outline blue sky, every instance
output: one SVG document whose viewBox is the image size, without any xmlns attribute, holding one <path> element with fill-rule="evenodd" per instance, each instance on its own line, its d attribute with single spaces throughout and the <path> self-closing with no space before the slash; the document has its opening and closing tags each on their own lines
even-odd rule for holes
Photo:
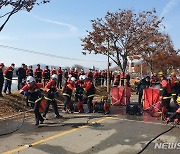
<svg viewBox="0 0 180 154">
<path fill-rule="evenodd" d="M 32 51 L 72 58 L 77 60 L 71 60 L 60 58 L 56 58 L 18 51 L 0 47 L 0 62 L 4 62 L 6 66 L 14 62 L 18 66 L 25 62 L 27 65 L 40 63 L 50 65 L 63 66 L 70 66 L 77 64 L 87 67 L 92 67 L 93 65 L 101 69 L 107 68 L 106 57 L 101 55 L 82 55 L 81 39 L 87 35 L 86 30 L 91 31 L 92 29 L 90 20 L 98 18 L 102 18 L 106 15 L 107 11 L 115 12 L 119 9 L 131 9 L 137 12 L 140 12 L 146 10 L 151 10 L 155 8 L 159 17 L 164 16 L 165 18 L 163 23 L 166 27 L 165 32 L 169 34 L 173 42 L 175 49 L 180 49 L 180 8 L 180 0 L 52 0 L 52 2 L 48 4 L 35 7 L 30 13 L 22 11 L 14 15 L 9 21 L 3 30 L 0 34 L 0 45 L 4 45 L 24 49 L 32 50 Z M 5 11 L 9 8 L 0 9 L 0 14 Z M 2 23 L 2 19 L 0 19 L 0 23 Z"/>
</svg>

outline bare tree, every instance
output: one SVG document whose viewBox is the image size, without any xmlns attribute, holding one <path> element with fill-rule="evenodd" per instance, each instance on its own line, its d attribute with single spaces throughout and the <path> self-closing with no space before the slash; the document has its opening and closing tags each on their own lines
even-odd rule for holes
<svg viewBox="0 0 180 154">
<path fill-rule="evenodd" d="M 18 12 L 22 10 L 24 10 L 28 12 L 29 12 L 33 9 L 35 5 L 45 4 L 50 2 L 52 0 L 1 0 L 0 3 L 0 10 L 1 10 L 5 7 L 11 8 L 10 9 L 9 11 L 2 14 L 0 14 L 0 18 L 5 20 L 4 21 L 3 23 L 0 27 L 0 32 L 2 31 L 4 27 L 11 17 L 13 15 Z"/>
</svg>

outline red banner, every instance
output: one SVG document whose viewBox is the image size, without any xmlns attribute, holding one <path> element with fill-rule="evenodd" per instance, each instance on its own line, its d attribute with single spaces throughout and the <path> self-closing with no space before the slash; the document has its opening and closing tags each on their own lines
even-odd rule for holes
<svg viewBox="0 0 180 154">
<path fill-rule="evenodd" d="M 160 110 L 159 95 L 160 90 L 158 89 L 152 88 L 148 88 L 144 90 L 144 94 L 143 109 L 146 110 L 154 110 L 154 112 L 158 112 Z"/>
<path fill-rule="evenodd" d="M 117 106 L 123 105 L 127 105 L 130 101 L 131 91 L 129 87 L 126 87 L 120 86 L 118 87 L 113 87 L 111 90 L 112 99 L 111 100 L 111 104 Z"/>
</svg>

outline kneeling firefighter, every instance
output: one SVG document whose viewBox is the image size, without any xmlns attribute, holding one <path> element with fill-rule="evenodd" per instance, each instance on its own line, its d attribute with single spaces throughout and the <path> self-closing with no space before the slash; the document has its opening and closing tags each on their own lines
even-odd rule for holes
<svg viewBox="0 0 180 154">
<path fill-rule="evenodd" d="M 174 119 L 174 124 L 178 124 L 180 121 L 180 97 L 178 97 L 177 100 L 178 110 L 177 108 L 176 112 L 166 119 L 167 124 L 168 123 L 173 119 Z"/>
<path fill-rule="evenodd" d="M 58 76 L 55 74 L 54 73 L 51 77 L 51 79 L 46 85 L 44 89 L 45 91 L 46 96 L 45 94 L 46 103 L 43 115 L 44 118 L 46 118 L 46 115 L 48 112 L 50 104 L 51 104 L 54 110 L 56 117 L 56 118 L 60 118 L 61 116 L 59 114 L 56 99 L 55 101 L 55 96 L 59 96 L 60 95 L 57 90 L 57 82 Z"/>
<path fill-rule="evenodd" d="M 43 98 L 42 92 L 40 88 L 41 88 L 44 86 L 40 83 L 36 83 L 34 78 L 32 76 L 28 76 L 26 80 L 26 82 L 25 86 L 21 89 L 20 88 L 20 93 L 26 96 L 28 96 L 28 102 L 33 103 L 34 103 L 34 108 L 35 118 L 36 122 L 35 125 L 39 125 L 39 121 L 40 123 L 41 124 L 42 124 L 44 120 L 39 111 L 40 106 L 42 98 Z"/>
</svg>

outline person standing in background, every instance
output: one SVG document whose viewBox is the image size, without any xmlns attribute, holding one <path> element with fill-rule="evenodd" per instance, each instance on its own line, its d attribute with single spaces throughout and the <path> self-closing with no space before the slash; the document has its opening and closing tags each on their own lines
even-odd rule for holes
<svg viewBox="0 0 180 154">
<path fill-rule="evenodd" d="M 21 87 L 20 87 L 23 81 L 24 82 L 26 78 L 26 75 L 25 64 L 23 63 L 20 68 L 17 69 L 16 74 L 18 77 L 18 84 L 17 88 L 19 91 Z"/>
<path fill-rule="evenodd" d="M 3 97 L 2 92 L 4 82 L 4 78 L 3 73 L 4 63 L 0 63 L 0 97 Z"/>
<path fill-rule="evenodd" d="M 9 92 L 7 93 L 10 94 L 11 94 L 11 89 L 12 81 L 13 73 L 15 65 L 16 64 L 12 63 L 11 66 L 7 67 L 4 72 L 3 75 L 4 73 L 5 83 L 4 92 L 6 95 L 7 88 Z"/>
</svg>

